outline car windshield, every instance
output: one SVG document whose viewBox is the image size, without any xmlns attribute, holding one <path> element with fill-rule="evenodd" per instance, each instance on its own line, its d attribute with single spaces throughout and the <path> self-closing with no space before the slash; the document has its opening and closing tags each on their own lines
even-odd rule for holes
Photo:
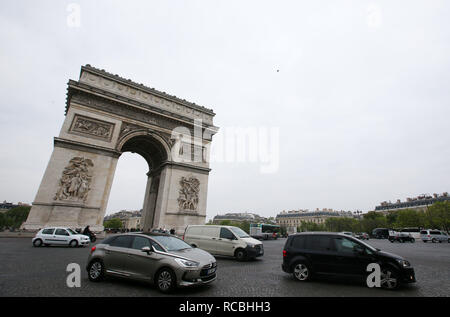
<svg viewBox="0 0 450 317">
<path fill-rule="evenodd" d="M 248 238 L 249 236 L 246 232 L 241 229 L 237 227 L 230 227 L 230 228 L 233 232 L 236 235 L 240 238 Z"/>
<path fill-rule="evenodd" d="M 76 232 L 69 228 L 67 228 L 67 231 L 71 234 L 78 234 Z"/>
<path fill-rule="evenodd" d="M 192 248 L 191 246 L 182 240 L 175 237 L 167 236 L 151 236 L 151 237 L 164 247 L 167 251 L 175 251 Z"/>
</svg>

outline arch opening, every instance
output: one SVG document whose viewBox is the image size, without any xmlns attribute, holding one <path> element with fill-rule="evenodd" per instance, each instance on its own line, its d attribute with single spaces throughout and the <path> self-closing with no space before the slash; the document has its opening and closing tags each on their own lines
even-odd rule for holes
<svg viewBox="0 0 450 317">
<path fill-rule="evenodd" d="M 110 192 L 106 216 L 108 216 L 114 213 L 125 210 L 130 211 L 137 211 L 142 210 L 142 203 L 144 199 L 145 192 L 145 188 L 147 181 L 147 162 L 142 156 L 136 153 L 126 152 L 121 155 L 117 163 L 116 170 Z"/>
<path fill-rule="evenodd" d="M 149 168 L 149 172 L 151 172 L 169 159 L 169 155 L 168 151 L 161 141 L 149 134 L 142 134 L 138 133 L 138 134 L 125 137 L 119 145 L 119 151 L 123 153 L 124 152 L 130 152 L 140 154 L 147 162 Z"/>
<path fill-rule="evenodd" d="M 142 207 L 142 217 L 139 223 L 139 227 L 133 228 L 129 227 L 127 221 L 123 222 L 127 229 L 149 230 L 154 227 L 155 217 L 155 213 L 158 197 L 161 174 L 159 167 L 161 167 L 163 163 L 168 161 L 170 153 L 164 141 L 146 131 L 138 131 L 124 136 L 118 144 L 117 149 L 122 153 L 121 156 L 128 152 L 137 154 L 143 158 L 146 161 L 148 169 L 145 174 L 147 178 Z M 136 224 L 136 220 L 129 224 Z M 140 182 L 135 185 L 141 186 Z M 137 173 L 135 168 L 133 173 Z M 137 187 L 135 191 L 140 191 Z M 113 195 L 112 199 L 117 199 Z"/>
</svg>

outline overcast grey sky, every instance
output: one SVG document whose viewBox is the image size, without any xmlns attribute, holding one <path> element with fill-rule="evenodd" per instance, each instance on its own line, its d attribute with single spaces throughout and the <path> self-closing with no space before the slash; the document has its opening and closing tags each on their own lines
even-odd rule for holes
<svg viewBox="0 0 450 317">
<path fill-rule="evenodd" d="M 321 208 L 369 211 L 384 200 L 402 199 L 424 193 L 450 191 L 450 124 L 450 1 L 248 1 L 30 1 L 0 1 L 0 81 L 1 102 L 0 131 L 0 200 L 32 202 L 53 149 L 53 137 L 58 135 L 63 122 L 68 78 L 78 80 L 81 65 L 89 64 L 210 108 L 216 112 L 215 125 L 221 128 L 215 140 L 225 136 L 231 127 L 279 129 L 279 167 L 275 173 L 261 173 L 259 162 L 211 162 L 207 214 L 209 219 L 218 213 L 249 211 L 272 217 L 284 209 Z M 142 207 L 147 172 L 145 160 L 136 154 L 127 153 L 120 157 L 108 207 L 107 213 L 124 209 L 138 209 Z M 80 8 L 80 26 L 69 23 L 73 8 Z"/>
</svg>

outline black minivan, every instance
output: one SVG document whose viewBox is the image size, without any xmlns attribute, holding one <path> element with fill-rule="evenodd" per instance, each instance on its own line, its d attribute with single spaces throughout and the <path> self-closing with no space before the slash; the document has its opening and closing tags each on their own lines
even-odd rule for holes
<svg viewBox="0 0 450 317">
<path fill-rule="evenodd" d="M 389 230 L 391 229 L 385 228 L 375 228 L 372 232 L 372 237 L 376 239 L 388 239 L 389 237 Z"/>
<path fill-rule="evenodd" d="M 352 275 L 364 277 L 371 273 L 367 271 L 367 266 L 371 263 L 376 263 L 380 265 L 381 271 L 381 287 L 388 289 L 396 289 L 402 283 L 414 283 L 416 280 L 414 271 L 409 262 L 397 255 L 385 252 L 373 247 L 366 243 L 347 235 L 337 233 L 321 232 L 306 232 L 297 234 L 290 235 L 285 244 L 283 252 L 283 261 L 282 268 L 285 273 L 292 273 L 295 278 L 300 281 L 306 281 L 311 279 L 314 274 Z"/>
</svg>

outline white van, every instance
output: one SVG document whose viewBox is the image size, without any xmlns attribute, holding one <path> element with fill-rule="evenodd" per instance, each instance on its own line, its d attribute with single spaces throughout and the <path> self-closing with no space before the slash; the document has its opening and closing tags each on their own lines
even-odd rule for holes
<svg viewBox="0 0 450 317">
<path fill-rule="evenodd" d="M 231 226 L 209 225 L 191 225 L 186 228 L 183 240 L 194 247 L 197 247 L 206 251 L 212 254 L 219 255 L 232 256 L 241 261 L 245 259 L 258 257 L 263 255 L 264 251 L 262 242 L 251 237 L 243 230 L 237 227 Z"/>
<path fill-rule="evenodd" d="M 421 238 L 421 233 L 420 235 L 421 230 L 418 228 L 404 228 L 399 231 L 402 233 L 408 234 L 412 237 L 417 240 L 420 240 Z"/>
</svg>

